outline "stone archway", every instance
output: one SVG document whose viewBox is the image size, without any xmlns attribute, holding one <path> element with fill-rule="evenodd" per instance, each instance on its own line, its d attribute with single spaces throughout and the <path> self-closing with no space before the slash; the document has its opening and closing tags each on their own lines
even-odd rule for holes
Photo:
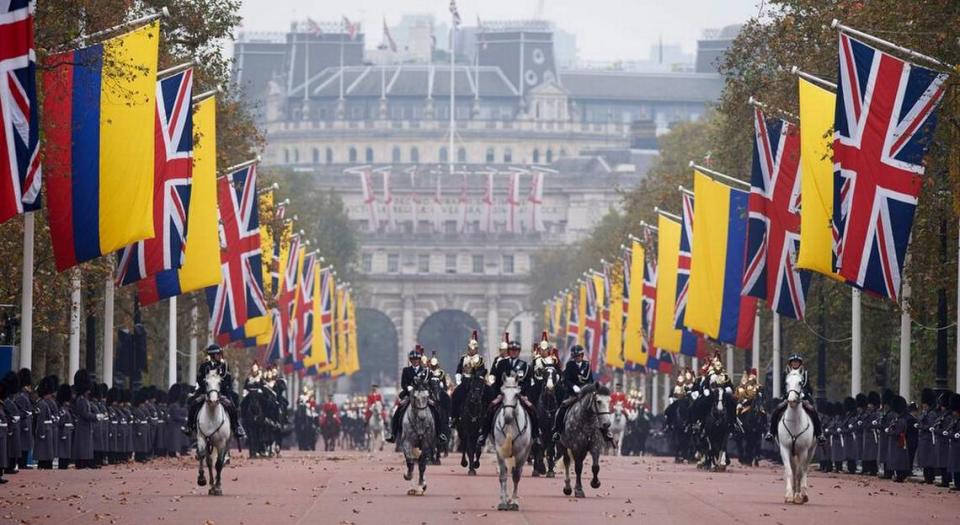
<svg viewBox="0 0 960 525">
<path fill-rule="evenodd" d="M 399 342 L 397 330 L 394 324 L 388 316 L 379 310 L 368 308 L 357 308 L 357 340 L 359 357 L 361 368 L 351 379 L 355 390 L 365 393 L 371 383 L 378 383 L 382 386 L 396 386 L 397 376 L 397 354 Z"/>
<path fill-rule="evenodd" d="M 417 342 L 425 347 L 427 357 L 431 356 L 434 351 L 440 361 L 440 366 L 449 373 L 453 375 L 459 357 L 464 352 L 473 330 L 477 330 L 481 344 L 480 355 L 484 355 L 482 331 L 478 322 L 470 315 L 460 310 L 448 310 L 436 311 L 425 319 L 417 333 Z"/>
</svg>

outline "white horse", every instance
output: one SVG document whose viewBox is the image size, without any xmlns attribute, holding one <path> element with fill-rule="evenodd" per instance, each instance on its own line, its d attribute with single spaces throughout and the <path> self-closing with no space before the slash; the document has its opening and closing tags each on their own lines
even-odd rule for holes
<svg viewBox="0 0 960 525">
<path fill-rule="evenodd" d="M 523 468 L 532 449 L 532 431 L 526 410 L 518 404 L 520 400 L 520 389 L 515 376 L 511 375 L 505 378 L 501 386 L 502 403 L 495 417 L 493 430 L 494 444 L 498 460 L 500 488 L 500 502 L 497 509 L 519 511 L 518 494 L 518 487 Z M 507 497 L 507 480 L 508 472 L 512 475 L 513 485 L 512 499 Z"/>
<path fill-rule="evenodd" d="M 222 495 L 221 482 L 221 474 L 229 447 L 232 431 L 229 418 L 225 409 L 220 402 L 220 389 L 222 378 L 216 371 L 212 371 L 205 377 L 206 391 L 206 398 L 197 417 L 197 457 L 199 464 L 199 472 L 197 482 L 199 486 L 207 485 L 204 473 L 204 459 L 210 477 L 211 485 L 208 494 L 217 496 Z M 214 466 L 213 455 L 216 450 L 216 472 L 214 477 Z"/>
<path fill-rule="evenodd" d="M 383 416 L 383 407 L 382 402 L 378 401 L 369 407 L 371 414 L 367 424 L 367 428 L 366 432 L 367 436 L 368 450 L 373 453 L 375 447 L 382 451 L 384 447 L 384 440 L 385 424 Z"/>
<path fill-rule="evenodd" d="M 803 504 L 809 500 L 807 492 L 807 473 L 816 445 L 812 421 L 802 405 L 802 375 L 796 371 L 792 371 L 786 376 L 785 383 L 787 395 L 787 407 L 779 422 L 777 433 L 781 456 L 784 467 L 784 477 L 786 485 L 785 503 Z"/>
<path fill-rule="evenodd" d="M 624 436 L 628 417 L 623 403 L 618 403 L 614 406 L 611 421 L 610 432 L 613 438 L 613 446 L 607 447 L 608 453 L 616 456 L 620 456 Z"/>
</svg>

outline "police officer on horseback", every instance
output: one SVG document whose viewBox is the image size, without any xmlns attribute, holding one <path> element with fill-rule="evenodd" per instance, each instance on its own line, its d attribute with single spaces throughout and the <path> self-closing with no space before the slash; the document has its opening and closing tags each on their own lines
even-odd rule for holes
<svg viewBox="0 0 960 525">
<path fill-rule="evenodd" d="M 195 390 L 188 401 L 189 409 L 187 426 L 180 429 L 190 437 L 196 434 L 197 416 L 206 396 L 206 376 L 214 370 L 221 376 L 221 390 L 219 399 L 230 419 L 231 428 L 235 430 L 235 435 L 239 438 L 246 437 L 245 431 L 239 421 L 235 401 L 236 395 L 233 391 L 233 380 L 226 362 L 223 357 L 223 351 L 217 344 L 211 344 L 206 348 L 207 360 L 201 364 L 198 371 Z"/>
<path fill-rule="evenodd" d="M 590 368 L 589 362 L 585 361 L 585 351 L 581 345 L 574 345 L 570 351 L 570 358 L 564 369 L 562 383 L 563 387 L 560 392 L 561 403 L 555 416 L 554 427 L 555 431 L 553 437 L 554 441 L 560 441 L 564 426 L 564 420 L 567 410 L 577 399 L 582 388 L 594 382 L 593 374 Z M 602 431 L 606 439 L 612 442 L 613 438 L 611 432 L 607 429 Z"/>
<path fill-rule="evenodd" d="M 497 360 L 492 372 L 493 380 L 491 390 L 496 396 L 490 404 L 478 440 L 478 446 L 482 448 L 492 428 L 494 418 L 501 399 L 501 388 L 505 379 L 510 375 L 515 376 L 517 384 L 520 388 L 520 398 L 524 407 L 528 413 L 533 439 L 538 438 L 537 418 L 533 415 L 533 408 L 529 400 L 530 376 L 531 372 L 529 364 L 519 357 L 521 346 L 519 342 L 509 340 L 509 333 L 504 333 L 504 339 L 507 344 L 507 356 Z"/>
<path fill-rule="evenodd" d="M 400 389 L 398 394 L 399 404 L 391 419 L 391 434 L 385 440 L 390 443 L 395 443 L 399 438 L 402 428 L 402 419 L 409 402 L 409 395 L 417 381 L 428 382 L 428 368 L 422 366 L 422 348 L 419 344 L 408 355 L 409 365 L 402 370 Z M 442 443 L 446 441 L 446 436 L 441 429 L 447 425 L 442 425 L 436 406 L 430 404 L 430 410 L 437 424 L 435 425 L 438 441 Z"/>
<path fill-rule="evenodd" d="M 822 434 L 822 427 L 821 422 L 813 401 L 813 396 L 807 378 L 807 372 L 803 366 L 803 357 L 795 352 L 788 359 L 787 373 L 796 370 L 803 376 L 801 397 L 802 405 L 813 422 L 813 426 L 814 434 L 818 442 L 822 444 L 825 440 Z M 787 406 L 786 395 L 784 399 L 772 412 L 769 429 L 765 436 L 765 440 L 772 441 L 777 431 L 779 421 Z"/>
</svg>

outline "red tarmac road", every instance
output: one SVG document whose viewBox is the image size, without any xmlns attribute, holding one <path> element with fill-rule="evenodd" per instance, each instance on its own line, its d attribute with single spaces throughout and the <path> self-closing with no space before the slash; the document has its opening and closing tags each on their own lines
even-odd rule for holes
<svg viewBox="0 0 960 525">
<path fill-rule="evenodd" d="M 212 497 L 195 484 L 195 463 L 184 458 L 159 460 L 146 465 L 107 467 L 97 471 L 30 471 L 7 477 L 11 482 L 0 487 L 0 523 L 184 524 L 368 524 L 387 525 L 461 523 L 482 524 L 566 524 L 621 523 L 662 525 L 696 523 L 833 524 L 875 524 L 960 523 L 960 493 L 930 486 L 845 475 L 812 475 L 811 502 L 803 506 L 782 504 L 784 487 L 779 470 L 772 467 L 746 468 L 734 463 L 726 473 L 709 473 L 662 458 L 602 458 L 601 486 L 597 491 L 586 487 L 587 499 L 576 500 L 562 495 L 562 473 L 554 479 L 524 477 L 520 485 L 520 512 L 497 512 L 498 486 L 493 455 L 485 455 L 478 477 L 467 477 L 451 455 L 443 466 L 427 468 L 428 491 L 423 497 L 406 496 L 409 483 L 401 479 L 401 456 L 389 453 L 310 453 L 288 452 L 280 459 L 248 460 L 239 456 L 224 470 L 223 497 Z"/>
</svg>

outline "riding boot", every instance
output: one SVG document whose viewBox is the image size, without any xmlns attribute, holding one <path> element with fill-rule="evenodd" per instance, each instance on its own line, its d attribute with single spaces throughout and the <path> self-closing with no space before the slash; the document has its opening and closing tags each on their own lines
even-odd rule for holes
<svg viewBox="0 0 960 525">
<path fill-rule="evenodd" d="M 776 436 L 775 434 L 778 430 L 778 423 L 786 407 L 785 403 L 781 403 L 771 412 L 770 425 L 768 430 L 764 437 L 765 440 L 772 442 Z"/>
<path fill-rule="evenodd" d="M 400 405 L 391 417 L 391 434 L 384 440 L 389 443 L 396 443 L 400 436 L 402 412 L 403 412 L 404 406 Z"/>
<path fill-rule="evenodd" d="M 564 420 L 567 408 L 567 405 L 561 404 L 557 411 L 555 415 L 554 425 L 553 441 L 559 441 L 561 436 L 564 429 Z"/>
<path fill-rule="evenodd" d="M 441 444 L 447 442 L 447 434 L 449 430 L 448 426 L 444 420 L 440 416 L 438 409 L 434 406 L 430 404 L 430 412 L 434 419 L 437 442 Z"/>
<path fill-rule="evenodd" d="M 493 403 L 488 409 L 485 415 L 480 431 L 477 442 L 478 448 L 482 450 L 485 445 L 486 440 L 493 426 L 497 405 Z"/>
<path fill-rule="evenodd" d="M 234 433 L 238 439 L 246 438 L 246 434 L 244 429 L 238 418 L 238 412 L 236 406 L 231 403 L 225 406 L 230 420 L 231 428 L 236 430 Z"/>
<path fill-rule="evenodd" d="M 196 430 L 198 414 L 203 402 L 195 401 L 188 406 L 188 419 L 186 425 L 181 427 L 181 431 L 190 438 L 194 437 Z"/>
<path fill-rule="evenodd" d="M 527 416 L 531 430 L 531 438 L 532 442 L 536 443 L 540 443 L 540 435 L 539 422 L 534 409 L 526 409 Z"/>
</svg>

